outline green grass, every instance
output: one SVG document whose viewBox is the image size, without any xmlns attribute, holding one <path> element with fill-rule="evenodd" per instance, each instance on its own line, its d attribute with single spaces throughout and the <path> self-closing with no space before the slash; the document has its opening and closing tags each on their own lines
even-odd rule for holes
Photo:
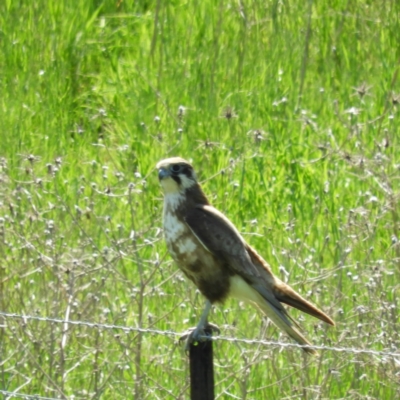
<svg viewBox="0 0 400 400">
<path fill-rule="evenodd" d="M 182 332 L 197 322 L 204 300 L 179 272 L 167 254 L 161 231 L 162 197 L 154 168 L 157 161 L 174 154 L 191 159 L 213 204 L 228 215 L 247 239 L 269 262 L 277 275 L 281 265 L 289 272 L 289 283 L 333 317 L 338 327 L 330 328 L 312 318 L 290 310 L 315 345 L 397 352 L 400 345 L 398 302 L 400 270 L 399 219 L 399 176 L 400 156 L 399 113 L 400 5 L 396 2 L 343 1 L 326 2 L 196 1 L 90 1 L 28 2 L 4 0 L 0 5 L 0 256 L 0 311 L 5 312 Z M 0 317 L 0 390 L 58 398 L 93 399 L 181 399 L 189 397 L 188 359 L 174 337 L 77 326 L 64 330 L 63 324 Z M 326 350 L 317 358 L 304 358 L 299 349 L 220 341 L 214 342 L 216 393 L 219 399 L 393 399 L 399 397 L 399 363 L 393 357 Z M 230 300 L 213 310 L 212 321 L 220 326 L 225 337 L 289 341 L 249 306 Z M 179 117 L 179 106 L 186 108 Z"/>
</svg>

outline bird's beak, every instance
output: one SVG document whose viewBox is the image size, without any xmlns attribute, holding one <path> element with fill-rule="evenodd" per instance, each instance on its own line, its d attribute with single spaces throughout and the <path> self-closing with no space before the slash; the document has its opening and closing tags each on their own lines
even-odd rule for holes
<svg viewBox="0 0 400 400">
<path fill-rule="evenodd" d="M 169 176 L 170 176 L 170 171 L 165 168 L 160 168 L 158 171 L 158 176 L 160 181 L 165 178 Z"/>
</svg>

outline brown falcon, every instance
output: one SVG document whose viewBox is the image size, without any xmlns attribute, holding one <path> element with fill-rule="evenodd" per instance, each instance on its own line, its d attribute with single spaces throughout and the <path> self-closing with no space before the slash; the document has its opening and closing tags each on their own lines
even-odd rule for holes
<svg viewBox="0 0 400 400">
<path fill-rule="evenodd" d="M 181 158 L 176 157 L 160 161 L 157 165 L 159 179 L 164 193 L 164 234 L 169 252 L 182 271 L 195 284 L 206 299 L 206 304 L 198 325 L 190 335 L 188 341 L 197 341 L 204 333 L 204 328 L 208 325 L 207 317 L 213 303 L 221 303 L 229 296 L 252 303 L 259 308 L 282 330 L 302 346 L 311 344 L 301 333 L 297 324 L 289 315 L 281 302 L 296 308 L 332 325 L 335 325 L 332 319 L 292 289 L 273 274 L 269 265 L 243 238 L 233 224 L 220 212 L 211 206 L 200 185 L 197 181 L 195 173 L 190 163 Z M 307 353 L 316 353 L 313 349 L 303 347 Z"/>
</svg>

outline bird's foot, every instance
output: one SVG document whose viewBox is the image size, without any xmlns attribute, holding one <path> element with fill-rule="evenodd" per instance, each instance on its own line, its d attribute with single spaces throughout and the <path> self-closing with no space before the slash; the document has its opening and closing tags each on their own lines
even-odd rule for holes
<svg viewBox="0 0 400 400">
<path fill-rule="evenodd" d="M 218 336 L 220 333 L 220 329 L 215 324 L 208 323 L 204 326 L 198 326 L 194 328 L 189 328 L 187 332 L 182 335 L 179 339 L 179 343 L 185 342 L 185 351 L 188 352 L 191 344 L 196 343 L 202 342 L 210 339 L 214 331 Z"/>
</svg>

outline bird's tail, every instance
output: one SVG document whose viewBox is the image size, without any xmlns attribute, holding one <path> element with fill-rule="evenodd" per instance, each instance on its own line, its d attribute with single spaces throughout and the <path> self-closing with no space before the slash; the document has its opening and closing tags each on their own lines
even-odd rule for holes
<svg viewBox="0 0 400 400">
<path fill-rule="evenodd" d="M 251 303 L 256 306 L 279 328 L 285 332 L 299 344 L 305 346 L 310 346 L 311 344 L 303 335 L 298 324 L 290 317 L 285 308 L 281 303 L 282 301 L 293 306 L 320 318 L 329 323 L 334 324 L 332 320 L 310 303 L 308 302 L 286 285 L 276 279 L 271 286 L 270 282 L 260 281 L 255 281 L 251 283 L 246 282 L 243 278 L 238 275 L 233 275 L 230 280 L 230 295 L 234 297 Z M 304 351 L 310 354 L 314 354 L 318 353 L 314 349 L 303 347 Z M 287 292 L 286 296 L 283 295 L 285 288 Z"/>
<path fill-rule="evenodd" d="M 258 297 L 248 298 L 254 303 L 281 329 L 296 341 L 299 345 L 311 345 L 309 341 L 301 334 L 299 325 L 291 318 L 281 303 L 282 302 L 309 314 L 331 325 L 335 325 L 334 321 L 326 314 L 304 298 L 289 286 L 274 276 L 268 264 L 253 248 L 247 245 L 247 250 L 252 262 L 261 273 L 263 279 L 259 280 L 254 280 L 251 285 L 254 290 L 258 293 Z M 305 347 L 303 348 L 307 353 L 316 354 L 315 350 Z"/>
<path fill-rule="evenodd" d="M 297 323 L 291 320 L 285 309 L 278 309 L 260 295 L 259 301 L 255 302 L 256 304 L 269 319 L 271 319 L 276 326 L 286 333 L 300 345 L 310 346 L 312 345 L 303 335 L 299 330 Z M 311 348 L 303 347 L 304 351 L 309 354 L 317 354 L 316 350 Z"/>
<path fill-rule="evenodd" d="M 273 290 L 275 296 L 278 301 L 282 302 L 309 314 L 331 325 L 335 325 L 334 321 L 327 315 L 322 311 L 320 310 L 314 305 L 305 299 L 288 285 L 282 282 L 276 281 Z"/>
</svg>

